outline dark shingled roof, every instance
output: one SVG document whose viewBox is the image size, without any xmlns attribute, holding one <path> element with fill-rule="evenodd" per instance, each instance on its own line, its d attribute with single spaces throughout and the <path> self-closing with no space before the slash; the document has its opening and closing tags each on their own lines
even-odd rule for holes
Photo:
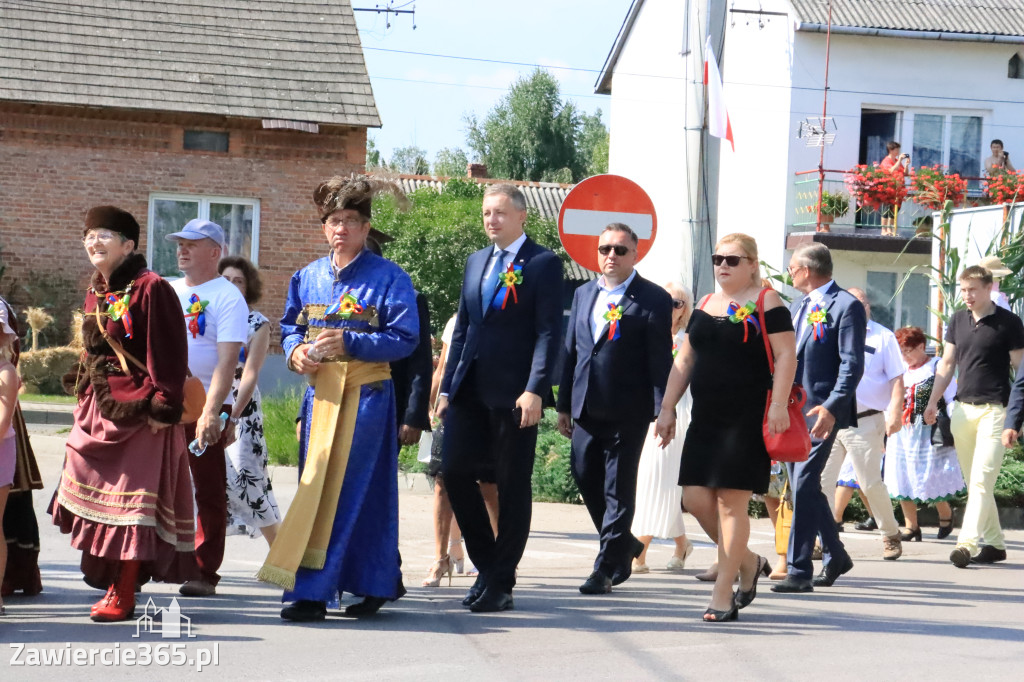
<svg viewBox="0 0 1024 682">
<path fill-rule="evenodd" d="M 1006 36 L 1024 36 L 1024 0 L 832 0 L 832 26 L 890 30 Z M 803 23 L 824 25 L 828 23 L 828 0 L 789 0 L 796 14 Z"/>
<path fill-rule="evenodd" d="M 168 2 L 141 0 L 0 0 L 0 99 L 36 103 L 121 108 L 303 121 L 327 124 L 376 127 L 380 125 L 350 1 L 256 0 L 175 0 Z"/>
</svg>

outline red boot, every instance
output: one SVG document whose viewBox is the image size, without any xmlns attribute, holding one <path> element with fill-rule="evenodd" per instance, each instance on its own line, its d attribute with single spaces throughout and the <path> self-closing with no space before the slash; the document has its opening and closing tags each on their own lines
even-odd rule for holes
<svg viewBox="0 0 1024 682">
<path fill-rule="evenodd" d="M 126 620 L 134 616 L 135 606 L 135 589 L 139 568 L 139 561 L 122 561 L 119 573 L 115 582 L 108 591 L 103 600 L 93 607 L 91 614 L 91 620 L 98 622 L 114 622 Z"/>
<path fill-rule="evenodd" d="M 114 584 L 111 584 L 103 597 L 91 607 L 90 615 L 93 619 L 100 610 L 106 608 L 110 601 L 114 592 L 115 588 Z"/>
</svg>

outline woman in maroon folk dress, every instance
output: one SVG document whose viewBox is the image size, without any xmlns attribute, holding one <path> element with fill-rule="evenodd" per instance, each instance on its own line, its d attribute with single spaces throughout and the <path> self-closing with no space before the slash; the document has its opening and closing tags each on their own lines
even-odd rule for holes
<svg viewBox="0 0 1024 682">
<path fill-rule="evenodd" d="M 85 353 L 78 369 L 64 378 L 68 388 L 78 395 L 74 426 L 68 438 L 65 463 L 56 496 L 49 510 L 63 533 L 70 533 L 72 546 L 83 551 L 81 566 L 87 583 L 108 592 L 91 609 L 91 619 L 100 622 L 126 620 L 134 614 L 136 584 L 149 578 L 177 583 L 195 577 L 193 502 L 183 429 L 180 423 L 187 366 L 186 330 L 178 299 L 171 286 L 147 268 L 144 257 L 134 251 L 139 239 L 139 225 L 132 215 L 111 205 L 91 209 L 86 216 L 83 244 L 95 271 L 84 305 L 83 338 Z"/>
</svg>

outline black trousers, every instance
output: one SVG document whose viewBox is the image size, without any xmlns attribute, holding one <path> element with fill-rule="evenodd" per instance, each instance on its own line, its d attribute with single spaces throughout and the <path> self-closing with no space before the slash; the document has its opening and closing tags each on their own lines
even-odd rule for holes
<svg viewBox="0 0 1024 682">
<path fill-rule="evenodd" d="M 638 419 L 625 419 L 618 421 L 591 420 L 585 413 L 576 421 L 572 436 L 572 472 L 600 539 L 600 548 L 593 567 L 612 579 L 629 577 L 636 539 L 630 531 L 634 516 L 638 465 L 650 422 Z"/>
<path fill-rule="evenodd" d="M 528 540 L 532 514 L 532 476 L 538 430 L 537 426 L 522 429 L 514 418 L 512 408 L 489 408 L 479 400 L 472 378 L 462 384 L 458 393 L 450 402 L 445 421 L 441 472 L 455 516 L 466 542 L 467 551 L 485 586 L 508 593 L 515 585 L 515 572 Z M 499 507 L 497 537 L 493 532 L 478 482 L 492 476 L 497 486 Z"/>
</svg>

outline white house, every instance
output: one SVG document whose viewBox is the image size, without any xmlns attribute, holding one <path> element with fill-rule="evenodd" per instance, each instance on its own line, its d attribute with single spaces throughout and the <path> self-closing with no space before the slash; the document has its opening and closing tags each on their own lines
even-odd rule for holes
<svg viewBox="0 0 1024 682">
<path fill-rule="evenodd" d="M 818 170 L 820 149 L 797 137 L 801 121 L 821 118 L 825 75 L 829 0 L 736 0 L 728 3 L 691 0 L 634 0 L 596 88 L 611 95 L 610 171 L 631 177 L 649 190 L 659 213 L 658 258 L 641 266 L 656 280 L 673 276 L 692 277 L 694 259 L 705 259 L 716 236 L 739 230 L 757 237 L 762 259 L 781 270 L 795 246 L 806 241 L 821 241 L 834 250 L 837 280 L 844 286 L 867 287 L 877 319 L 892 326 L 927 323 L 927 283 L 921 275 L 893 297 L 908 267 L 929 263 L 931 240 L 912 240 L 914 219 L 925 212 L 908 202 L 900 213 L 900 237 L 882 237 L 877 229 L 853 226 L 854 210 L 828 233 L 815 233 L 816 176 L 797 173 Z M 825 147 L 824 168 L 841 172 L 826 175 L 826 189 L 842 190 L 842 170 L 883 158 L 887 140 L 899 140 L 914 166 L 943 164 L 966 176 L 981 177 L 991 138 L 1000 138 L 1021 169 L 1024 164 L 1024 0 L 966 4 L 957 0 L 833 0 L 828 73 L 828 114 L 835 122 L 835 142 Z M 704 37 L 710 30 L 721 64 L 726 99 L 735 139 L 735 153 L 728 144 L 707 144 L 709 166 L 718 180 L 710 233 L 702 236 L 690 219 L 695 171 L 684 163 L 698 153 L 703 105 L 700 78 Z M 697 285 L 705 292 L 712 286 L 706 276 Z M 979 180 L 971 187 L 980 194 Z"/>
</svg>

